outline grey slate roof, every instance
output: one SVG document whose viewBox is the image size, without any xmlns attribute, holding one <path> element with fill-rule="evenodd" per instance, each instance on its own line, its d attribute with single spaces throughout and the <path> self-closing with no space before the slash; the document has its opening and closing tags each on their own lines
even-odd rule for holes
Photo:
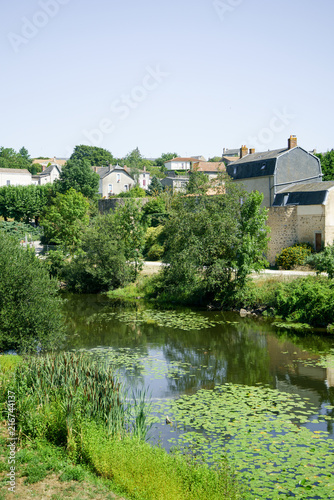
<svg viewBox="0 0 334 500">
<path fill-rule="evenodd" d="M 52 164 L 39 174 L 41 176 L 45 175 L 49 175 L 52 171 L 54 167 L 58 168 L 59 172 L 61 171 L 61 166 L 54 164 Z"/>
<path fill-rule="evenodd" d="M 320 205 L 325 203 L 328 191 L 330 189 L 334 188 L 334 181 L 328 181 L 324 182 L 319 182 L 296 184 L 290 186 L 282 190 L 275 195 L 273 206 L 300 205 Z"/>
<path fill-rule="evenodd" d="M 234 180 L 256 177 L 269 176 L 274 174 L 277 157 L 289 150 L 286 148 L 250 154 L 234 162 L 226 167 L 227 172 Z"/>
<path fill-rule="evenodd" d="M 133 179 L 133 178 L 129 172 L 122 167 L 118 165 L 117 165 L 113 167 L 112 166 L 104 167 L 99 167 L 97 171 L 97 172 L 101 179 L 102 179 L 108 175 L 109 173 L 117 171 L 122 172 L 126 174 L 131 178 Z"/>
</svg>

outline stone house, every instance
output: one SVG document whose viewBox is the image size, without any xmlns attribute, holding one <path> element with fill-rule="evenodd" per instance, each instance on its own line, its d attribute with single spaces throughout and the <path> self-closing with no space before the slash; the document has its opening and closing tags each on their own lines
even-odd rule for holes
<svg viewBox="0 0 334 500">
<path fill-rule="evenodd" d="M 272 207 L 275 196 L 279 191 L 297 183 L 313 183 L 322 181 L 322 176 L 320 160 L 315 156 L 297 145 L 297 138 L 294 136 L 290 136 L 287 148 L 257 153 L 252 149 L 248 150 L 246 146 L 240 147 L 240 158 L 226 167 L 226 171 L 234 181 L 243 185 L 248 192 L 256 190 L 264 194 L 263 206 L 267 207 Z"/>
</svg>

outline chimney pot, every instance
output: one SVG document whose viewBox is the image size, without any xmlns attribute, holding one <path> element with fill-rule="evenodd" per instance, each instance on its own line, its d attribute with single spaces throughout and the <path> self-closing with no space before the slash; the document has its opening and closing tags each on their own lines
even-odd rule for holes
<svg viewBox="0 0 334 500">
<path fill-rule="evenodd" d="M 249 150 L 249 154 L 254 154 L 255 152 L 255 148 L 250 148 Z"/>
</svg>

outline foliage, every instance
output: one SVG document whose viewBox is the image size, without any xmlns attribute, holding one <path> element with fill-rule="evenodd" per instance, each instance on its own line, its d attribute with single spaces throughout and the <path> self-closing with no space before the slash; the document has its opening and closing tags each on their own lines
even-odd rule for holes
<svg viewBox="0 0 334 500">
<path fill-rule="evenodd" d="M 213 157 L 208 159 L 208 162 L 221 162 L 222 158 L 221 156 L 215 156 Z"/>
<path fill-rule="evenodd" d="M 323 272 L 327 273 L 329 278 L 333 280 L 334 274 L 334 244 L 325 247 L 323 251 L 309 255 L 306 262 L 308 264 L 315 268 L 318 274 Z"/>
<path fill-rule="evenodd" d="M 170 160 L 175 158 L 179 156 L 177 153 L 173 153 L 167 152 L 169 153 L 163 153 L 160 157 L 155 160 L 156 165 L 160 166 L 164 172 L 165 169 L 164 164 Z"/>
<path fill-rule="evenodd" d="M 189 172 L 189 181 L 187 185 L 187 193 L 194 194 L 201 194 L 199 193 L 205 194 L 209 188 L 210 184 L 209 178 L 208 175 L 203 172 L 195 171 L 193 170 Z"/>
<path fill-rule="evenodd" d="M 294 267 L 303 265 L 310 254 L 313 250 L 313 248 L 310 244 L 304 243 L 301 244 L 297 243 L 292 246 L 286 248 L 281 251 L 281 253 L 276 256 L 276 265 L 281 268 L 287 270 L 294 268 Z"/>
<path fill-rule="evenodd" d="M 31 160 L 28 153 L 27 149 L 23 147 L 20 149 L 18 153 L 12 148 L 8 148 L 0 147 L 0 168 L 28 169 L 30 172 L 31 166 Z"/>
<path fill-rule="evenodd" d="M 98 147 L 94 146 L 82 145 L 76 145 L 70 159 L 71 160 L 75 160 L 80 162 L 84 160 L 88 162 L 90 166 L 105 166 L 112 165 L 115 160 L 112 154 L 108 150 Z"/>
<path fill-rule="evenodd" d="M 151 196 L 156 196 L 162 192 L 163 188 L 162 184 L 161 183 L 158 178 L 154 175 L 152 176 L 151 182 L 147 190 L 147 194 L 148 194 Z"/>
<path fill-rule="evenodd" d="M 289 283 L 281 283 L 276 291 L 274 303 L 275 312 L 283 318 L 293 322 L 308 323 L 312 325 L 326 326 L 334 321 L 333 309 L 334 293 L 334 283 L 327 278 L 319 276 L 317 277 L 309 276 L 307 277 L 299 278 Z"/>
<path fill-rule="evenodd" d="M 116 198 L 142 198 L 146 197 L 146 191 L 142 188 L 137 185 L 136 185 L 129 190 L 124 192 L 118 193 L 120 194 L 113 196 Z"/>
<path fill-rule="evenodd" d="M 145 244 L 144 253 L 147 257 L 147 259 L 152 261 L 161 260 L 164 252 L 164 243 L 166 236 L 164 230 L 164 225 L 159 225 L 156 227 L 151 227 L 147 228 L 145 236 Z"/>
<path fill-rule="evenodd" d="M 131 280 L 132 270 L 132 265 L 126 261 L 124 247 L 124 243 L 117 227 L 113 214 L 101 216 L 94 219 L 92 225 L 86 229 L 82 237 L 80 248 L 80 252 L 64 267 L 59 271 L 66 282 L 68 290 L 83 293 L 96 293 L 111 290 L 125 285 Z"/>
<path fill-rule="evenodd" d="M 245 286 L 247 275 L 253 270 L 258 270 L 266 264 L 263 254 L 267 244 L 266 210 L 261 209 L 262 195 L 255 193 L 247 194 L 234 185 L 227 185 L 226 194 L 214 196 L 180 197 L 165 227 L 167 237 L 164 261 L 169 264 L 163 269 L 161 289 L 156 292 L 165 297 L 169 296 L 187 303 L 217 300 L 225 304 L 231 304 L 237 291 Z M 242 196 L 243 203 L 239 203 Z"/>
<path fill-rule="evenodd" d="M 0 188 L 0 215 L 6 220 L 10 217 L 19 222 L 23 220 L 27 223 L 34 218 L 37 224 L 45 208 L 50 202 L 52 194 L 52 187 L 49 185 L 37 186 L 39 185 L 30 185 L 26 186 L 4 186 Z"/>
<path fill-rule="evenodd" d="M 35 255 L 33 251 L 20 247 L 16 240 L 0 232 L 0 344 L 2 349 L 9 348 L 25 350 L 41 348 L 50 348 L 62 342 L 64 329 L 62 315 L 60 309 L 60 300 L 57 296 L 58 287 L 55 280 L 50 280 L 48 272 L 43 263 Z"/>
<path fill-rule="evenodd" d="M 41 236 L 41 232 L 39 227 L 35 227 L 30 224 L 26 224 L 22 222 L 6 221 L 8 222 L 0 222 L 0 231 L 1 231 L 16 238 L 19 242 L 23 240 L 27 237 L 28 241 L 35 240 L 39 240 Z"/>
<path fill-rule="evenodd" d="M 334 179 L 334 149 L 331 150 L 323 154 L 320 154 L 322 153 L 316 155 L 320 160 L 321 164 L 321 168 L 323 175 L 323 181 L 329 181 Z"/>
<path fill-rule="evenodd" d="M 78 192 L 82 193 L 85 197 L 93 199 L 97 196 L 99 185 L 99 175 L 95 172 L 92 169 L 89 161 L 85 159 L 69 159 L 62 169 L 59 179 L 55 183 L 57 191 L 64 194 L 70 189 L 74 189 Z"/>
<path fill-rule="evenodd" d="M 166 212 L 166 208 L 164 199 L 161 197 L 155 197 L 151 199 L 143 206 L 143 212 L 147 215 L 151 214 L 164 213 Z"/>
<path fill-rule="evenodd" d="M 142 264 L 142 253 L 145 241 L 145 229 L 143 221 L 143 215 L 140 202 L 133 199 L 128 199 L 124 205 L 118 205 L 114 213 L 115 232 L 123 243 L 125 258 L 129 262 L 133 269 L 134 280 Z"/>
<path fill-rule="evenodd" d="M 44 235 L 47 242 L 61 245 L 72 253 L 78 245 L 82 236 L 83 228 L 88 225 L 89 221 L 88 215 L 89 203 L 81 193 L 72 188 L 65 194 L 57 193 L 53 205 L 47 208 L 41 222 L 44 229 Z"/>
</svg>

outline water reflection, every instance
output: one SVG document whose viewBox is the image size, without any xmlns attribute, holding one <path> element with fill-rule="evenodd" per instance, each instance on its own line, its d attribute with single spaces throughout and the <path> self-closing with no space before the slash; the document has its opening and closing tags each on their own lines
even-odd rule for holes
<svg viewBox="0 0 334 500">
<path fill-rule="evenodd" d="M 232 313 L 204 312 L 199 313 L 210 320 L 224 322 L 209 329 L 184 331 L 185 330 L 145 323 L 133 321 L 128 324 L 117 320 L 118 312 L 131 310 L 135 313 L 141 311 L 144 306 L 135 304 L 131 306 L 113 302 L 103 295 L 85 296 L 68 295 L 64 303 L 69 331 L 67 348 L 76 349 L 81 348 L 90 349 L 100 346 L 121 350 L 127 347 L 136 354 L 138 362 L 134 363 L 131 371 L 123 370 L 122 374 L 132 387 L 149 386 L 154 398 L 176 397 L 181 394 L 192 394 L 201 388 L 212 389 L 218 384 L 233 383 L 249 385 L 266 384 L 281 391 L 296 393 L 307 399 L 319 409 L 319 414 L 334 418 L 334 368 L 316 365 L 321 353 L 329 353 L 334 345 L 332 337 L 321 337 L 309 334 L 304 337 L 297 337 L 283 331 L 279 332 L 268 322 L 258 319 L 242 318 Z M 333 434 L 333 420 L 328 420 L 321 426 Z M 324 407 L 332 404 L 333 408 Z"/>
</svg>

